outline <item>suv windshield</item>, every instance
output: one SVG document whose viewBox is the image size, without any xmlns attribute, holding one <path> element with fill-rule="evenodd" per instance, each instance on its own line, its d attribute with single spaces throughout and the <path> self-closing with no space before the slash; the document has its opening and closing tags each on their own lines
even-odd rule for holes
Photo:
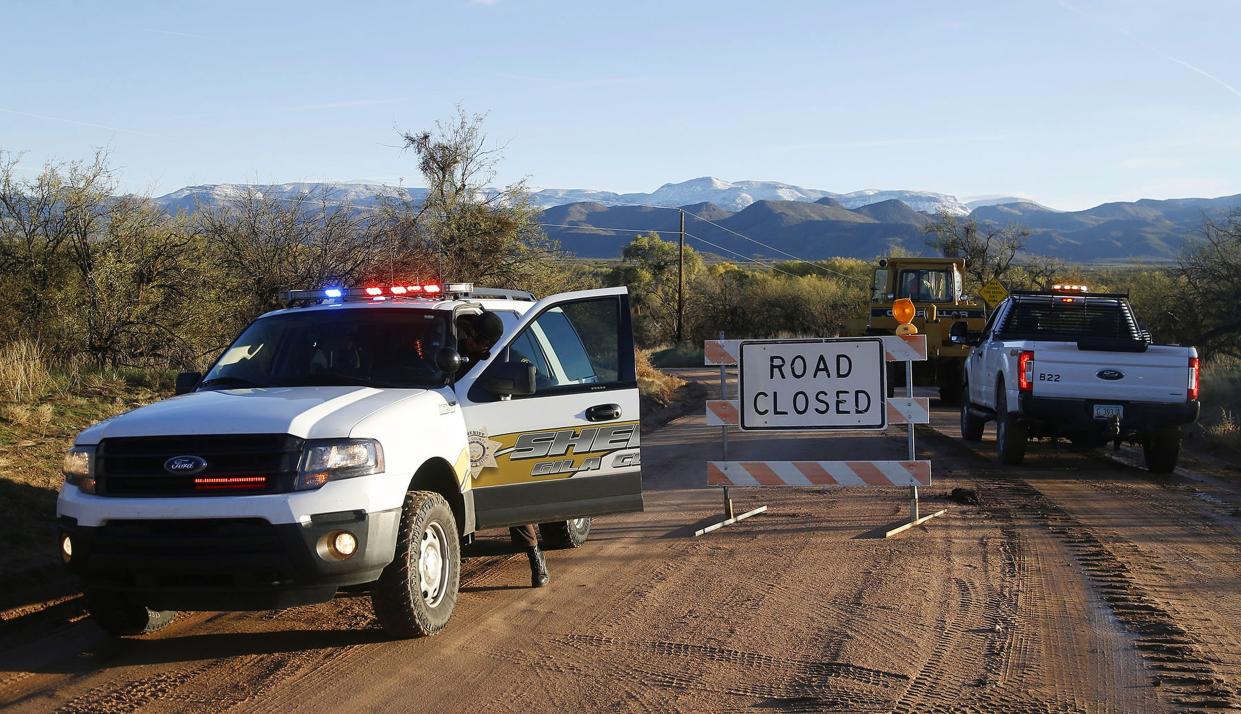
<svg viewBox="0 0 1241 714">
<path fill-rule="evenodd" d="M 360 386 L 394 388 L 441 387 L 448 376 L 435 364 L 436 351 L 451 344 L 447 312 L 399 308 L 395 309 L 334 309 L 282 314 L 256 320 L 228 348 L 201 382 L 203 388 L 285 387 L 294 386 Z"/>
<path fill-rule="evenodd" d="M 1117 299 L 1047 297 L 1017 300 L 1006 316 L 999 332 L 1001 337 L 1067 341 L 1076 341 L 1084 337 L 1127 340 L 1141 340 L 1134 319 L 1126 304 Z"/>
</svg>

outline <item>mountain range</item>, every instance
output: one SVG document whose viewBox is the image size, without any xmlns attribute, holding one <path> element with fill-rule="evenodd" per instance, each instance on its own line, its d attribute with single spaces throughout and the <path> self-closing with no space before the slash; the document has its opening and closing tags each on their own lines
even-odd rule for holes
<svg viewBox="0 0 1241 714">
<path fill-rule="evenodd" d="M 995 225 L 1020 224 L 1031 231 L 1027 251 L 1076 262 L 1174 259 L 1188 238 L 1200 232 L 1204 218 L 1221 216 L 1241 206 L 1241 194 L 1233 196 L 1107 203 L 1080 211 L 1058 211 L 1022 197 L 988 196 L 962 201 L 951 195 L 927 191 L 873 190 L 838 193 L 768 181 L 729 181 L 705 177 L 664 185 L 649 193 L 620 193 L 582 189 L 544 189 L 531 192 L 531 203 L 542 209 L 539 218 L 549 236 L 578 257 L 615 258 L 636 232 L 654 230 L 671 239 L 679 228 L 679 210 L 685 210 L 687 238 L 696 249 L 730 258 L 820 258 L 843 256 L 868 259 L 899 247 L 915 253 L 929 253 L 924 229 L 935 213 L 941 211 Z M 187 187 L 155 199 L 168 213 L 187 212 L 232 201 L 251 189 L 279 201 L 309 192 L 362 211 L 377 204 L 382 196 L 421 201 L 426 190 L 366 183 L 292 183 L 272 185 L 219 184 Z"/>
</svg>

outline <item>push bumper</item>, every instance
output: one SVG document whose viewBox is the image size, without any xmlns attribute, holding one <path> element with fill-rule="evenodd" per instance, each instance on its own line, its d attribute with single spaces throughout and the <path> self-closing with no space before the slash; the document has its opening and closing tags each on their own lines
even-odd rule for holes
<svg viewBox="0 0 1241 714">
<path fill-rule="evenodd" d="M 71 538 L 72 555 L 65 565 L 90 588 L 131 593 L 151 608 L 177 610 L 247 610 L 279 608 L 330 600 L 338 588 L 375 581 L 393 556 L 401 509 L 377 512 L 341 511 L 313 515 L 304 523 L 274 524 L 260 518 L 159 519 L 111 520 L 94 527 L 79 526 L 76 519 L 64 515 L 58 520 L 62 538 Z M 357 543 L 356 551 L 347 559 L 331 552 L 326 545 L 341 531 L 352 533 Z"/>
<path fill-rule="evenodd" d="M 1077 434 L 1102 436 L 1113 427 L 1108 420 L 1094 419 L 1094 406 L 1099 405 L 1119 405 L 1123 407 L 1123 415 L 1119 424 L 1119 436 L 1146 434 L 1162 428 L 1178 426 L 1196 421 L 1200 411 L 1200 404 L 1197 400 L 1174 404 L 1165 404 L 1108 400 L 1060 399 L 1021 394 L 1019 398 L 1019 407 L 1022 420 L 1028 424 L 1042 427 L 1045 433 L 1057 435 L 1072 435 Z"/>
</svg>

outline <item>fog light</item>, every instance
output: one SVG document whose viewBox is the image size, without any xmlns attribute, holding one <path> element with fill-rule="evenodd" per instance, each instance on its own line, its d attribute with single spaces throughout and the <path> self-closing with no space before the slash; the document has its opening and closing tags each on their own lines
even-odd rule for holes
<svg viewBox="0 0 1241 714">
<path fill-rule="evenodd" d="M 71 561 L 73 553 L 73 544 L 70 536 L 66 534 L 62 534 L 61 539 L 61 552 L 62 560 L 66 563 Z"/>
<path fill-rule="evenodd" d="M 340 557 L 347 558 L 354 554 L 357 548 L 357 541 L 354 535 L 348 532 L 339 532 L 334 537 L 332 543 L 333 549 Z"/>
</svg>

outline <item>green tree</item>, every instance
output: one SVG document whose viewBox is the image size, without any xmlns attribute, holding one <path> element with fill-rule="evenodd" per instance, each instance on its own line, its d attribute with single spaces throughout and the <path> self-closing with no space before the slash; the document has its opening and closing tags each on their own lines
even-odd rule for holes
<svg viewBox="0 0 1241 714">
<path fill-rule="evenodd" d="M 655 232 L 637 235 L 622 252 L 622 265 L 614 271 L 612 283 L 629 286 L 631 294 L 631 303 L 636 322 L 635 329 L 639 344 L 645 346 L 665 344 L 675 341 L 676 334 L 679 258 L 678 245 L 664 240 Z M 703 257 L 690 247 L 685 246 L 685 277 L 687 284 L 692 283 L 703 269 Z M 685 311 L 687 324 L 696 313 L 700 302 L 696 293 L 687 287 L 685 291 Z M 692 328 L 685 333 L 692 334 Z"/>
</svg>

